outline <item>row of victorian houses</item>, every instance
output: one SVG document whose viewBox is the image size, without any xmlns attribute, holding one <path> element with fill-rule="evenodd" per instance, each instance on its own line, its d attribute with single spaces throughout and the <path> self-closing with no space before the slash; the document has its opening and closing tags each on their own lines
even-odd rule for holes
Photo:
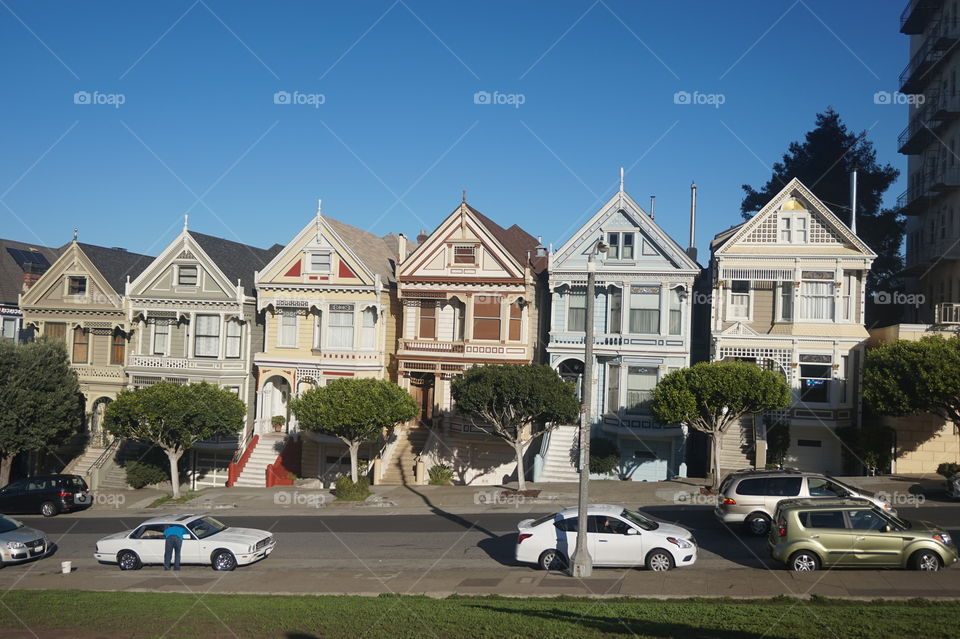
<svg viewBox="0 0 960 639">
<path fill-rule="evenodd" d="M 86 397 L 86 432 L 69 471 L 94 475 L 107 486 L 118 447 L 102 429 L 103 409 L 121 389 L 144 387 L 161 380 L 184 384 L 204 380 L 235 392 L 249 407 L 245 431 L 197 446 L 188 464 L 195 484 L 265 485 L 265 468 L 286 449 L 285 469 L 329 482 L 349 468 L 345 447 L 335 438 L 300 431 L 287 402 L 305 390 L 346 376 L 394 379 L 416 399 L 422 413 L 387 440 L 370 444 L 363 453 L 375 483 L 423 482 L 423 469 L 440 462 L 452 467 L 461 483 L 495 484 L 517 476 L 512 449 L 457 417 L 451 397 L 451 380 L 473 365 L 544 362 L 578 385 L 592 384 L 594 401 L 588 412 L 595 434 L 615 441 L 621 453 L 623 479 L 660 480 L 702 471 L 705 448 L 683 425 L 658 423 L 648 408 L 652 390 L 662 376 L 699 360 L 741 359 L 782 373 L 794 390 L 794 405 L 776 414 L 749 418 L 725 436 L 723 468 L 764 466 L 766 428 L 775 420 L 791 424 L 790 465 L 821 471 L 841 471 L 841 451 L 835 428 L 858 424 L 860 375 L 868 334 L 864 326 L 865 280 L 875 254 L 801 182 L 793 180 L 751 220 L 716 235 L 707 269 L 698 265 L 692 241 L 696 190 L 692 190 L 690 246 L 683 250 L 622 188 L 559 248 L 551 251 L 518 226 L 502 227 L 463 201 L 434 231 L 411 240 L 402 235 L 376 236 L 318 212 L 288 244 L 259 248 L 203 234 L 186 228 L 156 258 L 74 241 L 56 249 L 4 241 L 1 258 L 3 336 L 16 339 L 39 335 L 64 341 Z M 578 475 L 570 460 L 576 427 L 563 424 L 533 445 L 528 471 L 536 481 L 575 481 Z M 596 270 L 593 380 L 583 380 L 587 269 Z"/>
</svg>

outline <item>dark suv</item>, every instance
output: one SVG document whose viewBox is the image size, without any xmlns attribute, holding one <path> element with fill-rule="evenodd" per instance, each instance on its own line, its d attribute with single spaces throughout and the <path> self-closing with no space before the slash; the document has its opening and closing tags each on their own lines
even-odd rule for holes
<svg viewBox="0 0 960 639">
<path fill-rule="evenodd" d="M 46 517 L 51 517 L 63 512 L 69 512 L 88 508 L 93 501 L 86 483 L 79 475 L 60 475 L 38 476 L 17 480 L 0 489 L 0 513 L 21 513 L 28 514 L 39 513 Z"/>
</svg>

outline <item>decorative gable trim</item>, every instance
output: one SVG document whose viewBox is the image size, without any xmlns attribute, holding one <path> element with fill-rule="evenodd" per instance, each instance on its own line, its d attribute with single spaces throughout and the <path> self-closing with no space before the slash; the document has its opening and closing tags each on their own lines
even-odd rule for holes
<svg viewBox="0 0 960 639">
<path fill-rule="evenodd" d="M 759 334 L 748 326 L 743 323 L 738 321 L 731 326 L 719 333 L 724 336 L 729 336 L 752 337 L 759 336 Z"/>
</svg>

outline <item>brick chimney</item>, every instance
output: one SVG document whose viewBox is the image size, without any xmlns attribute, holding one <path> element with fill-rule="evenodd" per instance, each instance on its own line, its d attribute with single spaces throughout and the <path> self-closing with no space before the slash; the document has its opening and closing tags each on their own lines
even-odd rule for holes
<svg viewBox="0 0 960 639">
<path fill-rule="evenodd" d="M 25 272 L 23 274 L 22 288 L 22 292 L 26 292 L 39 280 L 42 275 L 41 273 Z"/>
<path fill-rule="evenodd" d="M 422 244 L 427 240 L 429 236 L 427 231 L 422 229 L 421 229 L 417 237 L 417 242 L 418 244 Z"/>
</svg>

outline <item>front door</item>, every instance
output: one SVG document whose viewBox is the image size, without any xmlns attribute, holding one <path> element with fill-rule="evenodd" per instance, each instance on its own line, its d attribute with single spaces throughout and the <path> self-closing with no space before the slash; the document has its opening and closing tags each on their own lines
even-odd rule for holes
<svg viewBox="0 0 960 639">
<path fill-rule="evenodd" d="M 801 524 L 807 529 L 810 539 L 822 547 L 823 562 L 828 565 L 857 564 L 855 554 L 855 532 L 847 527 L 843 510 L 815 510 L 801 513 Z"/>
<path fill-rule="evenodd" d="M 871 510 L 850 510 L 847 514 L 850 525 L 855 534 L 855 554 L 858 564 L 862 564 L 874 566 L 894 566 L 900 564 L 903 547 L 905 543 L 902 531 L 891 528 L 887 531 L 890 522 Z"/>
<path fill-rule="evenodd" d="M 412 374 L 410 380 L 410 392 L 420 409 L 420 420 L 429 424 L 433 416 L 434 395 L 435 377 L 431 372 L 430 374 Z"/>
</svg>

